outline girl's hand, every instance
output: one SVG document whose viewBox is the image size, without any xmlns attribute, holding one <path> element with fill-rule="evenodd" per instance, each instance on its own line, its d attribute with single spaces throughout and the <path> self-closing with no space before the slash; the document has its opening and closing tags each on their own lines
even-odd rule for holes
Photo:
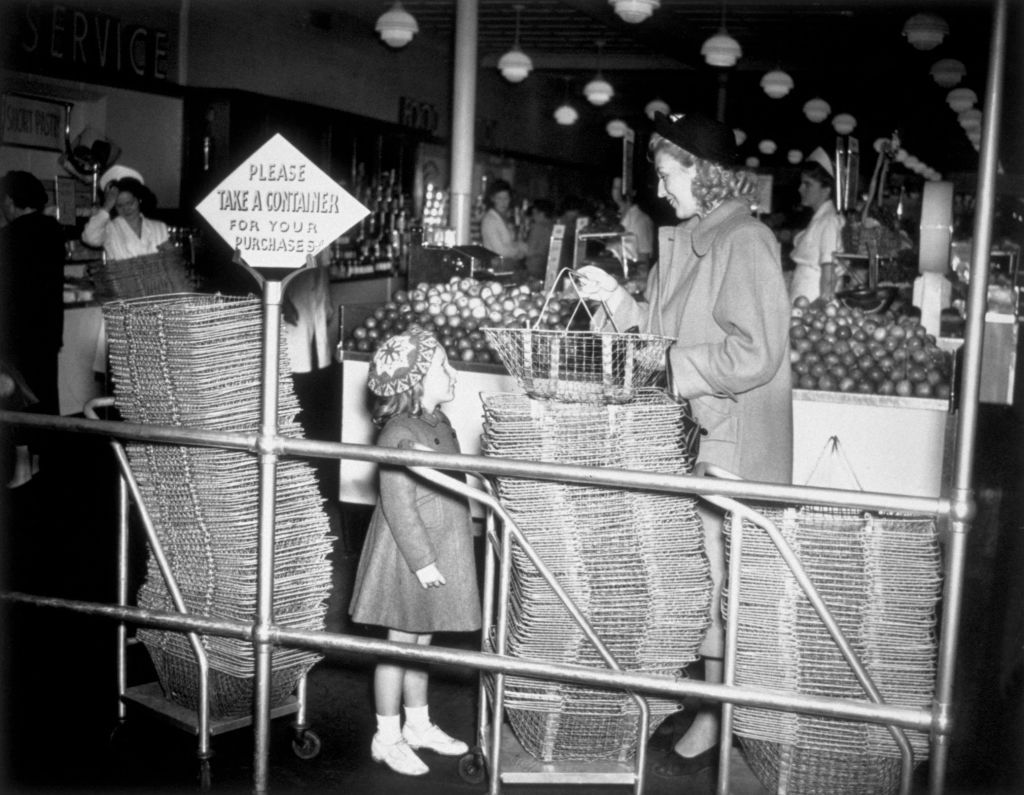
<svg viewBox="0 0 1024 795">
<path fill-rule="evenodd" d="M 607 301 L 620 287 L 616 279 L 604 270 L 595 266 L 588 265 L 580 268 L 575 272 L 578 277 L 576 289 L 581 298 L 602 301 Z"/>
<path fill-rule="evenodd" d="M 446 584 L 446 580 L 437 568 L 435 564 L 431 563 L 415 572 L 422 586 L 426 589 L 440 587 Z"/>
</svg>

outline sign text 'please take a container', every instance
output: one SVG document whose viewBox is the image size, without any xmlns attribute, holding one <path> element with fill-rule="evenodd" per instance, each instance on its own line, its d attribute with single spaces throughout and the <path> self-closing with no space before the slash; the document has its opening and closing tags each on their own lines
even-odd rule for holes
<svg viewBox="0 0 1024 795">
<path fill-rule="evenodd" d="M 314 256 L 368 214 L 369 210 L 347 192 L 280 134 L 276 134 L 236 169 L 198 205 L 197 210 L 250 267 L 273 269 L 303 268 L 309 256 Z"/>
</svg>

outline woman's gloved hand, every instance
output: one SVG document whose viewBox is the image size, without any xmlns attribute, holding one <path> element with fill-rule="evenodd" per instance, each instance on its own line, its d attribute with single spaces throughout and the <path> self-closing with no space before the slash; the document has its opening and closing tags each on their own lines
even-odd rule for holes
<svg viewBox="0 0 1024 795">
<path fill-rule="evenodd" d="M 622 288 L 614 277 L 602 269 L 592 265 L 586 265 L 575 271 L 577 278 L 575 282 L 577 293 L 584 299 L 601 301 L 606 303 Z"/>
</svg>

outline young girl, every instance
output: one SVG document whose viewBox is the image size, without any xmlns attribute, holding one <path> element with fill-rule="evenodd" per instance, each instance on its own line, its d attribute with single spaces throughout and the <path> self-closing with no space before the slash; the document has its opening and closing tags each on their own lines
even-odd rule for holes
<svg viewBox="0 0 1024 795">
<path fill-rule="evenodd" d="M 381 465 L 379 495 L 358 568 L 350 611 L 353 621 L 387 627 L 389 641 L 428 645 L 434 631 L 471 631 L 479 629 L 481 620 L 470 515 L 465 499 L 440 490 L 401 467 Z M 438 406 L 453 400 L 456 377 L 442 346 L 427 331 L 414 327 L 385 341 L 371 361 L 368 386 L 376 398 L 373 420 L 381 429 L 378 446 L 460 453 L 456 433 Z M 404 775 L 423 775 L 429 770 L 413 749 L 426 749 L 450 757 L 468 752 L 468 745 L 444 733 L 428 718 L 427 671 L 381 662 L 373 677 L 378 727 L 371 744 L 371 757 Z M 400 707 L 404 702 L 407 719 L 400 729 Z"/>
</svg>

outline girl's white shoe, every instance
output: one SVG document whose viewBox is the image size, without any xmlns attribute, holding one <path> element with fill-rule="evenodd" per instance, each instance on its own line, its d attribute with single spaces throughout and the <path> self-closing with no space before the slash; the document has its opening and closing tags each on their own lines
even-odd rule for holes
<svg viewBox="0 0 1024 795">
<path fill-rule="evenodd" d="M 467 744 L 450 736 L 433 723 L 429 724 L 426 729 L 420 730 L 413 727 L 407 722 L 403 727 L 402 734 L 409 746 L 414 749 L 427 749 L 444 756 L 461 756 L 469 751 Z"/>
<path fill-rule="evenodd" d="M 402 775 L 417 776 L 426 774 L 429 770 L 426 764 L 418 757 L 404 737 L 393 743 L 385 743 L 379 738 L 379 734 L 375 734 L 371 743 L 371 755 L 374 761 L 382 762 L 394 771 Z"/>
</svg>

